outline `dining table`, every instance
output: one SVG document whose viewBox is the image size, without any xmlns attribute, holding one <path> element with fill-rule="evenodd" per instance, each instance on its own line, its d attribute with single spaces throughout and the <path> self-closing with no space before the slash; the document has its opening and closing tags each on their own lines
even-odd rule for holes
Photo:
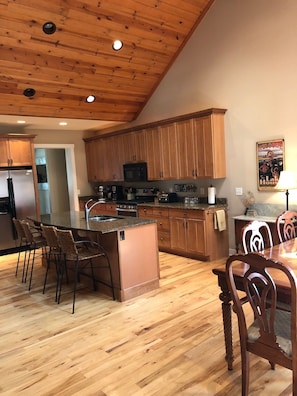
<svg viewBox="0 0 297 396">
<path fill-rule="evenodd" d="M 228 370 L 232 370 L 234 358 L 233 351 L 232 326 L 232 312 L 231 295 L 228 287 L 226 275 L 226 264 L 218 264 L 218 266 L 213 268 L 212 271 L 218 278 L 218 284 L 221 290 L 219 298 L 222 302 L 222 314 L 225 345 L 225 358 L 227 362 Z M 273 246 L 264 250 L 259 253 L 264 255 L 266 257 L 282 263 L 290 267 L 294 272 L 297 278 L 297 238 L 295 238 Z M 278 300 L 280 304 L 290 304 L 290 284 L 283 278 L 277 276 L 274 278 L 278 291 Z M 243 261 L 242 264 L 236 268 L 235 277 L 235 281 L 238 289 L 244 291 L 243 282 L 243 276 L 248 267 Z"/>
</svg>

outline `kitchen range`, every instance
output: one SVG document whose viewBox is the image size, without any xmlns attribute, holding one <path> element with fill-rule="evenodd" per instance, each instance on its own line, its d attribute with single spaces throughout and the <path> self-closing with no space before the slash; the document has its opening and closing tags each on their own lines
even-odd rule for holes
<svg viewBox="0 0 297 396">
<path fill-rule="evenodd" d="M 129 200 L 117 201 L 117 215 L 120 216 L 124 216 L 137 217 L 138 215 L 138 205 L 139 203 L 143 203 L 154 202 L 154 200 L 156 196 L 156 189 L 138 188 L 132 193 L 133 192 L 128 192 L 127 197 L 131 197 L 133 199 Z"/>
</svg>

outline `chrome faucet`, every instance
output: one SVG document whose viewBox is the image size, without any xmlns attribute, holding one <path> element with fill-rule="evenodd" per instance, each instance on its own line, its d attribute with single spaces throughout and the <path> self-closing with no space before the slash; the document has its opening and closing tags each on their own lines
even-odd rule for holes
<svg viewBox="0 0 297 396">
<path fill-rule="evenodd" d="M 96 201 L 90 206 L 88 206 L 91 201 L 92 203 L 93 199 L 89 199 L 85 204 L 84 210 L 85 212 L 85 219 L 87 223 L 89 220 L 90 213 L 93 208 L 97 205 L 101 203 L 100 201 Z"/>
</svg>

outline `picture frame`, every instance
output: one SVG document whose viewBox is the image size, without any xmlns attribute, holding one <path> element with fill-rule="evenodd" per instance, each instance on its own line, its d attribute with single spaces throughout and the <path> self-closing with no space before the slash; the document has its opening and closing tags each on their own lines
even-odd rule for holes
<svg viewBox="0 0 297 396">
<path fill-rule="evenodd" d="M 284 139 L 278 139 L 274 140 L 256 142 L 257 168 L 258 191 L 270 191 L 274 190 L 277 184 L 279 179 L 280 173 L 285 167 L 285 144 Z"/>
</svg>

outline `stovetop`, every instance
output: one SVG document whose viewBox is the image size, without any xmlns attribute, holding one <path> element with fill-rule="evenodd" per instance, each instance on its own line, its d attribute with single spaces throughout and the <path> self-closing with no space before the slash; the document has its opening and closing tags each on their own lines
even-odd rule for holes
<svg viewBox="0 0 297 396">
<path fill-rule="evenodd" d="M 117 201 L 117 205 L 126 205 L 137 206 L 137 204 L 141 203 L 152 202 L 154 201 L 154 197 L 152 196 L 135 196 L 135 199 L 133 200 L 123 200 Z"/>
</svg>

